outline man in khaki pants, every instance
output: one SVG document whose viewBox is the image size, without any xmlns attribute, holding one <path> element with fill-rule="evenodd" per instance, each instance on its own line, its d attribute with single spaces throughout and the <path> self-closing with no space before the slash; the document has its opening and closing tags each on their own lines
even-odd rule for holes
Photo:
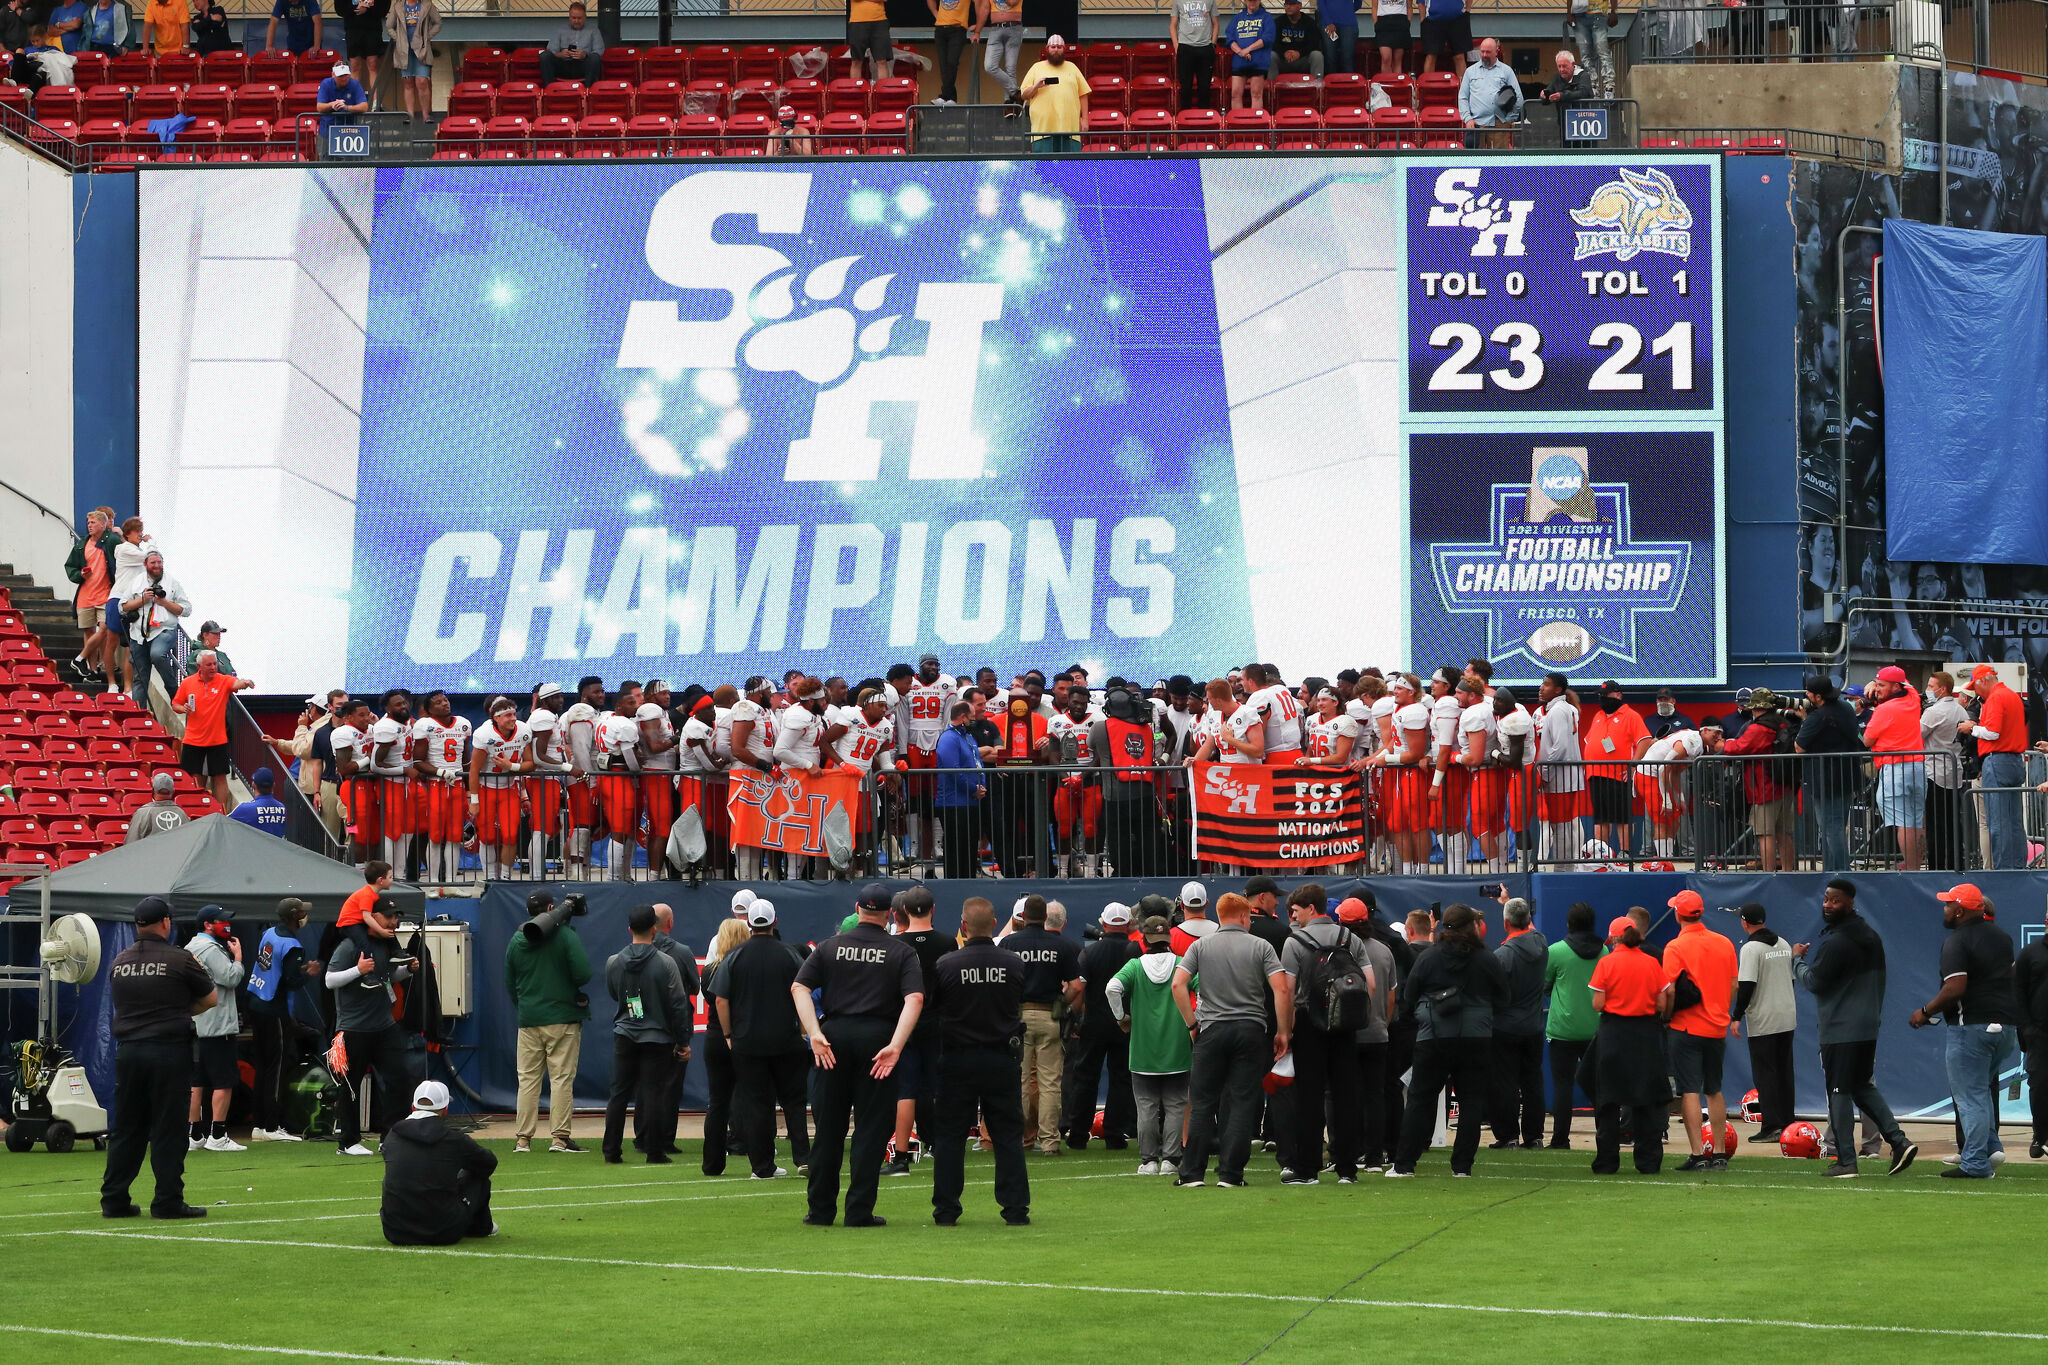
<svg viewBox="0 0 2048 1365">
<path fill-rule="evenodd" d="M 537 1128 L 539 1091 L 544 1072 L 549 1081 L 550 1152 L 576 1153 L 584 1151 L 571 1137 L 575 1079 L 580 1054 L 581 1026 L 589 1011 L 582 988 L 592 975 L 588 957 L 574 929 L 565 921 L 547 933 L 531 922 L 512 935 L 506 954 L 506 985 L 516 1004 L 519 1025 L 515 1060 L 518 1078 L 515 1153 L 527 1153 Z M 553 896 L 543 890 L 529 894 L 527 908 L 530 920 L 554 908 Z"/>
<path fill-rule="evenodd" d="M 1027 1112 L 1026 1145 L 1035 1130 L 1039 1151 L 1051 1156 L 1061 1152 L 1061 1087 L 1064 1059 L 1060 1022 L 1066 1010 L 1078 1007 L 1084 987 L 1079 968 L 1079 947 L 1074 941 L 1047 929 L 1047 901 L 1033 894 L 1022 899 L 1023 928 L 1005 937 L 999 946 L 1017 954 L 1024 961 L 1022 1018 L 1024 1023 L 1023 1092 L 1027 1102 L 1036 1081 L 1036 1129 Z"/>
</svg>

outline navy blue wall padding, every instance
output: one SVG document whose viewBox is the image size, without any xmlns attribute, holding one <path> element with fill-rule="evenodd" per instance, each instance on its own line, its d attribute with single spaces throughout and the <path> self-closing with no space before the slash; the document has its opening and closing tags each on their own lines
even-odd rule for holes
<svg viewBox="0 0 2048 1365">
<path fill-rule="evenodd" d="M 1893 219 L 1885 225 L 1882 277 L 1882 353 L 1885 394 L 1887 553 L 1894 563 L 1917 560 L 2026 565 L 2048 564 L 2048 238 L 1925 225 Z"/>
</svg>

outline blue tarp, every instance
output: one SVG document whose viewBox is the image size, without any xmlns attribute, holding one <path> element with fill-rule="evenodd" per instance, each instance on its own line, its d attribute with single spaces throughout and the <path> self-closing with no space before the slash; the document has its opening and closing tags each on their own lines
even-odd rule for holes
<svg viewBox="0 0 2048 1365">
<path fill-rule="evenodd" d="M 1882 354 L 1885 395 L 1887 553 L 1894 563 L 1919 560 L 2028 565 L 2048 564 L 2048 239 L 1887 220 L 1885 227 L 1882 284 Z"/>
</svg>

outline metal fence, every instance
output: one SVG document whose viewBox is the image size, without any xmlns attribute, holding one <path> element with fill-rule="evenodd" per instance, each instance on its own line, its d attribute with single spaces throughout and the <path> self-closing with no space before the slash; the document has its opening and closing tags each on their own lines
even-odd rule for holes
<svg viewBox="0 0 2048 1365">
<path fill-rule="evenodd" d="M 2048 754 L 2030 754 L 2022 786 L 1986 787 L 1957 753 L 1707 755 L 1684 762 L 1557 763 L 1507 768 L 1365 767 L 1362 773 L 1363 856 L 1332 865 L 1298 864 L 1267 870 L 1322 874 L 1452 876 L 1586 870 L 1819 871 L 1919 868 L 1963 872 L 1995 866 L 1993 826 L 2010 817 L 2020 866 L 2048 836 Z M 1025 765 L 964 770 L 908 769 L 864 780 L 849 866 L 731 846 L 724 774 L 656 774 L 519 778 L 498 814 L 466 803 L 458 783 L 445 796 L 468 814 L 441 828 L 462 838 L 445 865 L 428 862 L 425 833 L 393 836 L 392 811 L 406 830 L 426 830 L 437 795 L 416 779 L 366 779 L 342 787 L 351 811 L 379 823 L 382 841 L 329 851 L 357 862 L 380 856 L 428 884 L 508 880 L 820 880 L 882 874 L 946 879 L 1144 877 L 1257 870 L 1253 864 L 1202 858 L 1188 767 L 1161 764 L 1144 783 L 1109 782 L 1102 769 Z M 664 857 L 672 820 L 694 807 L 703 825 L 706 855 L 691 866 L 671 866 Z M 499 827 L 507 860 L 487 867 L 480 840 Z M 631 822 L 623 838 L 608 824 L 623 810 Z"/>
<path fill-rule="evenodd" d="M 1782 4 L 1644 5 L 1631 29 L 1628 46 L 1630 63 L 1728 63 L 1899 60 L 1928 62 L 2026 80 L 2048 80 L 2048 3 L 2039 0 L 1880 0 L 1876 3 Z"/>
<path fill-rule="evenodd" d="M 1639 144 L 1644 148 L 1720 150 L 1733 154 L 1771 154 L 1835 160 L 1878 169 L 1886 164 L 1885 144 L 1877 139 L 1799 129 L 1743 127 L 1660 127 L 1643 129 Z"/>
</svg>

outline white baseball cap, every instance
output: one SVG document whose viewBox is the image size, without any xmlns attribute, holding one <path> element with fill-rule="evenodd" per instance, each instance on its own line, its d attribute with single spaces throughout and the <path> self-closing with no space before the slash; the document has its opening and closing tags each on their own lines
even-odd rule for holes
<svg viewBox="0 0 2048 1365">
<path fill-rule="evenodd" d="M 745 911 L 746 919 L 750 927 L 761 928 L 773 925 L 777 917 L 777 912 L 771 901 L 757 898 L 748 904 Z"/>
<path fill-rule="evenodd" d="M 1022 919 L 1024 915 L 1025 902 L 1029 897 L 1019 897 L 1013 904 L 1012 919 Z"/>
<path fill-rule="evenodd" d="M 1109 902 L 1103 909 L 1100 915 L 1100 923 L 1105 927 L 1123 927 L 1130 925 L 1132 912 L 1128 906 L 1118 902 Z"/>
<path fill-rule="evenodd" d="M 413 1097 L 413 1109 L 418 1110 L 440 1111 L 449 1107 L 451 1100 L 449 1089 L 443 1083 L 431 1080 L 421 1082 L 416 1088 Z"/>
<path fill-rule="evenodd" d="M 331 75 L 338 79 L 345 78 L 351 75 L 351 69 L 345 61 L 337 61 L 332 68 Z"/>
<path fill-rule="evenodd" d="M 736 917 L 742 916 L 747 907 L 756 902 L 757 896 L 751 889 L 743 888 L 734 893 L 731 902 L 731 912 Z"/>
<path fill-rule="evenodd" d="M 546 700 L 562 696 L 563 692 L 561 686 L 556 683 L 549 682 L 541 685 L 538 689 L 536 695 L 537 700 Z"/>
<path fill-rule="evenodd" d="M 1207 899 L 1206 890 L 1199 881 L 1189 881 L 1183 885 L 1179 894 L 1179 900 L 1184 906 L 1205 906 Z"/>
</svg>

